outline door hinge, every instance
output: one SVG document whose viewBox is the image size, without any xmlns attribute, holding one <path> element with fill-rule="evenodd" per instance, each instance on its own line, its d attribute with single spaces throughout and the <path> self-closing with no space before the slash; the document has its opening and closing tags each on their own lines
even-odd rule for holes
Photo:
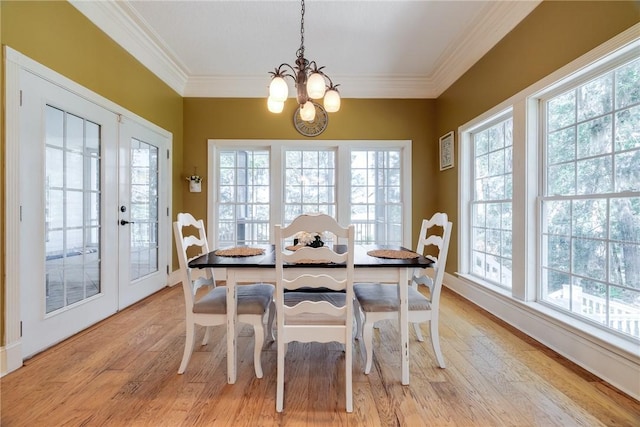
<svg viewBox="0 0 640 427">
<path fill-rule="evenodd" d="M 20 337 L 24 336 L 23 335 L 23 323 L 24 322 L 20 321 Z"/>
<path fill-rule="evenodd" d="M 20 204 L 19 211 L 19 221 L 22 222 L 22 207 Z"/>
<path fill-rule="evenodd" d="M 19 105 L 22 106 L 23 102 L 23 92 L 21 89 L 19 92 Z"/>
<path fill-rule="evenodd" d="M 167 159 L 170 159 L 170 150 L 167 149 Z"/>
<path fill-rule="evenodd" d="M 169 272 L 169 265 L 167 265 L 166 268 L 167 275 L 171 274 Z"/>
<path fill-rule="evenodd" d="M 166 212 L 167 216 L 168 218 L 170 214 L 169 211 L 169 207 L 166 208 L 167 214 Z"/>
</svg>

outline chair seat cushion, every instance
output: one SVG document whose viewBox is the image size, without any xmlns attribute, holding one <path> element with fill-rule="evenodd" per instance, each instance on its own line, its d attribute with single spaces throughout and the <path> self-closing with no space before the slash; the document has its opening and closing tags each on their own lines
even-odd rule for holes
<svg viewBox="0 0 640 427">
<path fill-rule="evenodd" d="M 237 291 L 238 303 L 237 314 L 264 314 L 273 298 L 275 286 L 271 284 L 260 284 L 240 285 L 236 287 Z M 216 287 L 210 291 L 196 302 L 193 307 L 193 313 L 226 314 L 226 287 Z"/>
<path fill-rule="evenodd" d="M 364 312 L 390 312 L 399 310 L 399 302 L 397 292 L 397 286 L 393 284 L 369 283 L 359 283 L 354 285 L 354 293 L 361 307 Z M 411 286 L 408 289 L 409 311 L 419 311 L 430 310 L 430 304 L 427 298 Z"/>
</svg>

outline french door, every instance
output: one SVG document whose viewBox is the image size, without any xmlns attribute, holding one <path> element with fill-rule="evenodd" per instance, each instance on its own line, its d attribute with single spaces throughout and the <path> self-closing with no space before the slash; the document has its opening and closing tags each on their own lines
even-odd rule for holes
<svg viewBox="0 0 640 427">
<path fill-rule="evenodd" d="M 20 111 L 20 181 L 19 185 L 21 213 L 20 230 L 20 313 L 22 325 L 22 356 L 28 357 L 80 331 L 165 286 L 167 277 L 167 234 L 162 231 L 168 229 L 166 180 L 168 144 L 167 138 L 90 101 L 23 69 L 20 73 L 21 104 Z"/>
<path fill-rule="evenodd" d="M 119 251 L 119 308 L 125 307 L 158 290 L 166 284 L 168 271 L 167 248 L 171 243 L 165 231 L 170 229 L 167 202 L 168 175 L 166 171 L 169 159 L 168 139 L 137 123 L 127 119 L 122 119 L 120 129 L 119 208 Z"/>
</svg>

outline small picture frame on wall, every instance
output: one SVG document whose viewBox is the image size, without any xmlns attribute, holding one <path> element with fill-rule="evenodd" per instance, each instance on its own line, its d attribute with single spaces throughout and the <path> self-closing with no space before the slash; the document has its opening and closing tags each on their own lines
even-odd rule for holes
<svg viewBox="0 0 640 427">
<path fill-rule="evenodd" d="M 439 138 L 439 151 L 440 167 L 440 171 L 448 169 L 454 167 L 454 132 L 452 131 Z"/>
</svg>

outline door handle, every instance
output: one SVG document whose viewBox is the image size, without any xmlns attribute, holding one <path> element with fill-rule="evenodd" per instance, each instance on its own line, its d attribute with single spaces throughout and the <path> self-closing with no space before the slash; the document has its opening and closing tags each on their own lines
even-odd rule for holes
<svg viewBox="0 0 640 427">
<path fill-rule="evenodd" d="M 121 220 L 120 221 L 120 225 L 132 224 L 135 222 L 131 221 L 128 221 L 123 219 Z"/>
</svg>

